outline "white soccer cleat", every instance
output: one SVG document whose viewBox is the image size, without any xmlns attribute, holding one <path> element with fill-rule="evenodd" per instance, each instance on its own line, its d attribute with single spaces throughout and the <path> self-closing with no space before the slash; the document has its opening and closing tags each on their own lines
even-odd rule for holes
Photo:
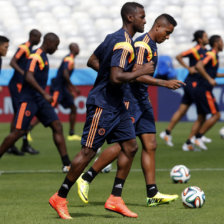
<svg viewBox="0 0 224 224">
<path fill-rule="evenodd" d="M 213 140 L 205 136 L 202 136 L 201 138 L 204 143 L 211 143 L 212 141 Z"/>
<path fill-rule="evenodd" d="M 205 150 L 209 149 L 207 147 L 202 140 L 202 138 L 196 138 L 195 143 L 195 145 L 204 150 Z"/>
<path fill-rule="evenodd" d="M 172 142 L 172 136 L 171 135 L 167 135 L 165 131 L 164 131 L 160 133 L 160 138 L 164 140 L 165 140 L 166 144 L 171 147 L 175 146 L 174 145 Z"/>
<path fill-rule="evenodd" d="M 195 151 L 195 148 L 193 144 L 190 144 L 184 143 L 182 147 L 182 150 L 185 151 Z"/>
</svg>

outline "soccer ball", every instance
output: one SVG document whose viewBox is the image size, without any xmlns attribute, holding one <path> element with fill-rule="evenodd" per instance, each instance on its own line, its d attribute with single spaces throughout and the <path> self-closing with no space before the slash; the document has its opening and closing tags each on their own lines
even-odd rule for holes
<svg viewBox="0 0 224 224">
<path fill-rule="evenodd" d="M 220 136 L 223 140 L 224 138 L 224 127 L 222 127 L 219 131 Z"/>
<path fill-rule="evenodd" d="M 182 165 L 177 165 L 173 167 L 170 173 L 170 176 L 173 182 L 176 183 L 187 183 L 187 182 L 190 178 L 191 177 L 189 169 L 186 166 Z"/>
<path fill-rule="evenodd" d="M 195 186 L 189 186 L 191 187 L 187 187 L 182 193 L 182 201 L 184 206 L 190 208 L 201 208 L 205 202 L 205 195 L 204 193 L 199 187 Z"/>
<path fill-rule="evenodd" d="M 101 170 L 102 173 L 109 173 L 112 169 L 112 163 L 110 163 L 110 164 L 106 166 L 106 167 Z"/>
</svg>

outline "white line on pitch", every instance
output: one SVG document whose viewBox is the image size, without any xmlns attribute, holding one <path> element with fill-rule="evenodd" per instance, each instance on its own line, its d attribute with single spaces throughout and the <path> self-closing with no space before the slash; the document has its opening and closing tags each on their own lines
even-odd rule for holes
<svg viewBox="0 0 224 224">
<path fill-rule="evenodd" d="M 1 171 L 0 169 L 0 175 L 3 174 L 30 174 L 47 173 L 62 173 L 62 171 L 60 170 L 13 170 L 5 171 L 7 170 Z M 194 168 L 190 169 L 191 172 L 198 171 L 224 171 L 224 168 Z M 161 169 L 156 169 L 157 172 L 168 172 L 172 169 L 164 168 L 159 168 Z M 142 172 L 142 170 L 140 169 L 131 169 L 131 172 Z M 110 172 L 116 172 L 116 170 L 114 169 Z"/>
</svg>

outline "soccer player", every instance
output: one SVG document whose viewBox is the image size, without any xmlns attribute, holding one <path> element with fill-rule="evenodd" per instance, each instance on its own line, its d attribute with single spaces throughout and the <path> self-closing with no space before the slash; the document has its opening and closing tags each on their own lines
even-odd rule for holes
<svg viewBox="0 0 224 224">
<path fill-rule="evenodd" d="M 54 142 L 60 154 L 62 161 L 63 165 L 62 170 L 67 170 L 70 165 L 70 161 L 67 154 L 65 142 L 62 129 L 62 125 L 59 120 L 53 108 L 50 103 L 54 100 L 52 98 L 45 90 L 46 86 L 48 77 L 49 64 L 48 61 L 47 54 L 52 54 L 56 51 L 59 44 L 59 39 L 57 35 L 53 33 L 48 33 L 44 36 L 44 40 L 41 47 L 31 53 L 28 60 L 25 70 L 25 79 L 22 90 L 20 94 L 20 104 L 16 115 L 15 122 L 16 126 L 14 130 L 4 139 L 0 147 L 0 158 L 9 147 L 10 147 L 26 132 L 33 117 L 36 116 L 44 125 L 52 128 Z"/>
<path fill-rule="evenodd" d="M 0 73 L 1 71 L 2 61 L 2 57 L 6 56 L 8 50 L 9 44 L 9 39 L 7 37 L 3 36 L 0 35 Z M 0 90 L 1 92 L 2 88 L 0 85 Z"/>
<path fill-rule="evenodd" d="M 8 50 L 9 44 L 9 40 L 8 38 L 4 36 L 0 36 L 0 70 L 1 72 L 2 59 L 2 55 L 3 57 L 6 56 Z"/>
<path fill-rule="evenodd" d="M 168 195 L 160 193 L 157 188 L 155 180 L 155 163 L 156 141 L 156 131 L 153 113 L 151 103 L 149 102 L 148 85 L 154 85 L 166 87 L 172 89 L 180 88 L 184 83 L 177 80 L 172 80 L 166 81 L 161 79 L 157 79 L 148 75 L 137 78 L 135 82 L 130 83 L 130 88 L 126 87 L 126 93 L 124 99 L 125 103 L 134 124 L 136 136 L 140 138 L 142 145 L 142 150 L 141 163 L 146 183 L 147 201 L 147 205 L 151 207 L 172 201 L 178 198 L 178 195 Z M 167 14 L 163 14 L 157 17 L 150 31 L 137 38 L 134 45 L 136 50 L 137 57 L 136 62 L 135 69 L 139 69 L 144 64 L 150 61 L 153 61 L 156 68 L 158 56 L 156 43 L 161 43 L 168 39 L 177 24 L 173 17 Z M 91 168 L 79 178 L 77 182 L 78 186 L 78 193 L 83 202 L 88 203 L 88 197 L 89 185 L 99 172 L 103 168 L 117 157 L 119 159 L 121 147 L 118 143 L 104 150 L 104 151 L 95 162 Z M 96 64 L 93 60 L 88 62 L 94 69 Z M 113 151 L 113 157 L 108 157 L 108 151 Z"/>
<path fill-rule="evenodd" d="M 137 150 L 137 144 L 133 125 L 126 109 L 123 103 L 123 88 L 126 87 L 122 83 L 131 81 L 142 75 L 153 73 L 154 69 L 153 63 L 147 63 L 140 70 L 132 71 L 135 57 L 134 46 L 132 38 L 136 32 L 143 32 L 145 23 L 145 14 L 143 5 L 133 2 L 127 2 L 122 6 L 121 13 L 123 24 L 122 28 L 115 32 L 106 36 L 105 40 L 100 44 L 91 57 L 94 57 L 100 53 L 100 60 L 99 71 L 94 85 L 87 98 L 87 116 L 81 141 L 82 147 L 81 151 L 76 155 L 72 162 L 71 168 L 60 188 L 49 200 L 50 205 L 55 209 L 59 216 L 63 219 L 71 219 L 67 206 L 67 195 L 73 185 L 96 153 L 97 149 L 101 147 L 106 140 L 110 143 L 118 142 L 122 148 L 122 155 L 118 161 L 118 168 L 110 200 L 110 207 L 106 205 L 106 209 L 119 213 L 125 216 L 136 218 L 137 214 L 128 209 L 121 197 L 123 186 L 130 169 L 134 156 Z M 109 157 L 114 152 L 108 152 Z"/>
<path fill-rule="evenodd" d="M 211 115 L 203 124 L 200 128 L 196 136 L 195 144 L 199 146 L 202 150 L 207 150 L 207 146 L 205 144 L 202 139 L 203 135 L 220 119 L 220 114 L 219 109 L 212 91 L 213 88 L 216 84 L 215 77 L 224 77 L 224 74 L 218 73 L 219 61 L 218 53 L 223 50 L 223 39 L 218 35 L 214 35 L 209 38 L 209 43 L 211 47 L 211 50 L 207 52 L 205 58 L 201 61 L 196 64 L 196 68 L 204 78 L 199 84 L 199 86 L 196 90 L 195 93 L 196 105 L 198 113 L 204 114 L 204 116 L 211 114 Z"/>
<path fill-rule="evenodd" d="M 29 34 L 29 40 L 19 46 L 15 54 L 11 60 L 10 64 L 13 69 L 14 67 L 14 72 L 12 77 L 9 83 L 9 88 L 11 96 L 14 113 L 14 115 L 11 124 L 10 131 L 12 132 L 15 128 L 15 119 L 18 109 L 20 101 L 20 94 L 23 86 L 25 70 L 28 59 L 32 50 L 33 46 L 38 45 L 40 41 L 41 35 L 40 31 L 35 29 L 32 29 Z M 27 133 L 25 133 L 23 137 L 23 144 L 20 152 L 15 145 L 13 145 L 8 149 L 8 153 L 10 153 L 21 156 L 22 155 L 26 152 L 34 155 L 39 153 L 40 152 L 36 150 L 31 147 L 28 143 L 27 137 Z"/>
<path fill-rule="evenodd" d="M 80 136 L 74 134 L 74 130 L 76 115 L 76 107 L 74 103 L 74 95 L 73 93 L 74 89 L 77 94 L 81 94 L 78 88 L 71 83 L 70 78 L 70 77 L 74 70 L 74 61 L 75 57 L 79 54 L 79 46 L 75 43 L 71 43 L 69 46 L 70 54 L 65 56 L 58 70 L 57 75 L 52 81 L 50 91 L 53 98 L 52 106 L 54 107 L 59 103 L 65 108 L 70 108 L 71 111 L 69 117 L 70 127 L 68 139 L 70 141 L 77 140 L 81 140 Z"/>
<path fill-rule="evenodd" d="M 201 77 L 198 73 L 195 67 L 195 64 L 204 57 L 207 51 L 206 47 L 205 47 L 208 43 L 208 37 L 207 33 L 203 30 L 198 30 L 194 33 L 194 37 L 192 41 L 196 41 L 197 44 L 192 48 L 177 55 L 176 58 L 181 65 L 187 69 L 189 73 L 185 81 L 186 85 L 184 88 L 184 94 L 182 98 L 181 103 L 178 109 L 174 114 L 166 130 L 160 133 L 160 137 L 165 141 L 167 145 L 172 147 L 173 145 L 172 139 L 171 132 L 175 126 L 179 121 L 186 113 L 189 108 L 194 101 L 195 96 L 194 95 L 194 89 L 198 88 L 198 84 L 200 81 Z M 194 146 L 191 141 L 192 137 L 196 134 L 203 122 L 204 122 L 205 118 L 203 114 L 198 114 L 198 117 L 194 124 L 193 124 L 191 132 L 187 141 L 183 144 L 182 149 L 186 151 L 194 150 Z M 186 57 L 189 59 L 189 65 L 185 63 L 186 62 L 182 59 Z M 204 142 L 205 141 L 210 139 L 204 138 Z"/>
</svg>

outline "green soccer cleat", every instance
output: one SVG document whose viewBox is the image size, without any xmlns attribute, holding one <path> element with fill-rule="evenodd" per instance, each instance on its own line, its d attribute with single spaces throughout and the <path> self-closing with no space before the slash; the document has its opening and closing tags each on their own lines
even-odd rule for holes
<svg viewBox="0 0 224 224">
<path fill-rule="evenodd" d="M 178 195 L 174 194 L 176 195 L 161 194 L 163 193 L 158 192 L 154 197 L 150 198 L 147 197 L 147 206 L 152 207 L 162 204 L 165 204 L 175 200 L 178 198 Z"/>
<path fill-rule="evenodd" d="M 83 173 L 78 179 L 77 182 L 78 194 L 80 198 L 83 202 L 87 204 L 88 202 L 88 197 L 89 187 L 89 183 L 86 181 L 82 179 L 82 177 Z"/>
</svg>

